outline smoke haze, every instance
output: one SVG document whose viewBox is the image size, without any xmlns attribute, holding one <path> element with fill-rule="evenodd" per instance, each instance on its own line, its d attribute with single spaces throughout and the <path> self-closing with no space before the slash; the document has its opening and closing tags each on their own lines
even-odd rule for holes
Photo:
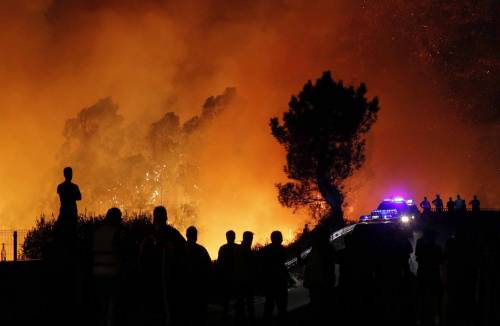
<svg viewBox="0 0 500 326">
<path fill-rule="evenodd" d="M 0 5 L 0 188 L 0 227 L 29 227 L 39 214 L 57 212 L 56 184 L 61 181 L 63 165 L 79 166 L 74 155 L 67 156 L 67 121 L 76 118 L 83 108 L 90 108 L 101 103 L 115 114 L 106 130 L 124 133 L 114 137 L 125 140 L 118 155 L 85 157 L 101 166 L 145 149 L 153 123 L 162 121 L 167 112 L 175 112 L 180 128 L 192 117 L 202 114 L 202 107 L 208 97 L 220 94 L 228 87 L 236 87 L 238 96 L 203 131 L 201 139 L 189 153 L 195 153 L 198 216 L 196 222 L 200 227 L 200 242 L 208 245 L 211 253 L 223 242 L 225 230 L 232 228 L 239 234 L 246 229 L 256 231 L 256 240 L 264 242 L 273 229 L 281 229 L 288 238 L 309 218 L 303 213 L 295 214 L 279 205 L 274 184 L 283 180 L 284 152 L 270 134 L 268 119 L 285 111 L 291 95 L 296 94 L 307 80 L 319 77 L 324 70 L 332 70 L 333 77 L 349 83 L 366 82 L 370 97 L 378 95 L 382 104 L 379 118 L 368 138 L 366 165 L 348 184 L 346 215 L 354 219 L 374 206 L 382 198 L 398 192 L 418 199 L 439 193 L 446 198 L 460 193 L 467 199 L 477 192 L 484 206 L 499 206 L 500 162 L 500 114 L 497 106 L 500 66 L 498 4 L 494 1 L 480 1 L 474 6 L 459 1 L 447 6 L 429 0 L 411 4 L 406 1 L 220 1 L 48 0 L 3 0 Z M 98 211 L 88 186 L 81 191 L 84 197 L 79 210 Z M 75 169 L 75 182 L 97 178 L 96 174 Z M 113 169 L 124 181 L 129 174 Z"/>
</svg>

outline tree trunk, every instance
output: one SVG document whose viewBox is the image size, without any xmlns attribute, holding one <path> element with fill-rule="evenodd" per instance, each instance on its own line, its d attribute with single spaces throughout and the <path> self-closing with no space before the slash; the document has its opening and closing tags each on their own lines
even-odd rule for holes
<svg viewBox="0 0 500 326">
<path fill-rule="evenodd" d="M 332 215 L 332 221 L 334 226 L 339 226 L 343 224 L 343 211 L 342 213 L 343 196 L 339 189 L 334 185 L 329 182 L 329 178 L 324 175 L 326 174 L 318 174 L 317 180 L 318 188 L 322 196 L 330 206 Z"/>
</svg>

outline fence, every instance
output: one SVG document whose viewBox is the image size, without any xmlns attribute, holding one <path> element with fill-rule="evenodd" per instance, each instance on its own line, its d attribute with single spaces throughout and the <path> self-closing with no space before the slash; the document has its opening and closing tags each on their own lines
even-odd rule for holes
<svg viewBox="0 0 500 326">
<path fill-rule="evenodd" d="M 1 254 L 4 250 L 6 255 L 5 259 L 9 261 L 18 260 L 24 260 L 22 248 L 25 238 L 29 230 L 27 229 L 9 230 L 11 229 L 4 229 L 0 231 L 0 259 L 2 259 Z"/>
</svg>

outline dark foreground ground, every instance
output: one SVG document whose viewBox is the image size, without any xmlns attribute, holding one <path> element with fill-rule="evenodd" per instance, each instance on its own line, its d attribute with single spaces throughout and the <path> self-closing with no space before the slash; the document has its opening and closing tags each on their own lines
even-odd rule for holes
<svg viewBox="0 0 500 326">
<path fill-rule="evenodd" d="M 425 321 L 420 319 L 419 287 L 416 272 L 418 268 L 413 251 L 409 264 L 410 273 L 403 278 L 380 277 L 391 262 L 384 249 L 387 244 L 384 227 L 364 226 L 363 247 L 366 254 L 362 257 L 350 257 L 359 262 L 357 269 L 345 275 L 345 266 L 337 266 L 337 271 L 344 269 L 344 275 L 337 275 L 337 286 L 325 300 L 326 313 L 322 316 L 326 323 L 319 322 L 318 314 L 309 304 L 308 291 L 300 286 L 303 266 L 297 266 L 291 271 L 298 281 L 297 286 L 289 290 L 289 312 L 285 325 L 314 325 L 318 324 L 351 325 L 500 325 L 500 212 L 484 212 L 459 216 L 448 214 L 432 214 L 411 230 L 404 231 L 405 236 L 414 248 L 417 240 L 425 229 L 432 229 L 437 234 L 437 243 L 443 249 L 444 259 L 441 269 L 441 290 L 435 318 Z M 74 306 L 72 298 L 62 298 L 56 293 L 63 284 L 44 261 L 14 262 L 0 263 L 0 325 L 51 324 L 51 316 L 60 312 L 66 312 L 67 319 L 61 324 L 72 325 L 91 325 L 89 283 L 77 288 L 76 292 L 80 294 Z M 122 325 L 144 325 L 144 317 L 140 308 L 142 300 L 137 289 L 129 289 L 122 297 L 124 304 Z M 222 309 L 215 298 L 210 306 L 208 325 L 222 325 Z M 256 297 L 257 324 L 263 324 L 260 318 L 263 307 L 263 297 Z M 338 253 L 345 253 L 345 238 L 334 241 Z M 450 243 L 455 243 L 455 256 L 451 258 L 449 250 Z M 455 270 L 464 272 L 457 275 L 449 272 Z"/>
</svg>

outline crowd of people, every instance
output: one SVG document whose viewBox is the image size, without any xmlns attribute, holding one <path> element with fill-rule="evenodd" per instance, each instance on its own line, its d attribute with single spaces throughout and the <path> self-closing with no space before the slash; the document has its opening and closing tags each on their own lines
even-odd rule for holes
<svg viewBox="0 0 500 326">
<path fill-rule="evenodd" d="M 168 215 L 165 206 L 154 207 L 151 232 L 138 243 L 137 260 L 143 310 L 143 320 L 146 325 L 204 325 L 206 321 L 208 302 L 214 292 L 220 296 L 220 302 L 223 307 L 221 322 L 230 324 L 255 323 L 254 298 L 258 290 L 265 298 L 263 322 L 270 324 L 274 321 L 274 310 L 277 310 L 276 322 L 283 325 L 287 310 L 288 287 L 293 281 L 285 265 L 285 249 L 282 244 L 283 237 L 280 231 L 273 231 L 270 236 L 271 243 L 262 248 L 258 253 L 252 249 L 253 235 L 252 231 L 244 231 L 242 244 L 235 244 L 236 234 L 231 230 L 227 231 L 226 236 L 227 243 L 221 246 L 215 264 L 211 259 L 206 249 L 197 242 L 198 231 L 194 225 L 187 228 L 185 237 L 175 228 L 168 224 Z M 94 320 L 97 325 L 118 325 L 122 324 L 123 309 L 120 296 L 122 289 L 127 286 L 123 280 L 123 271 L 129 257 L 124 257 L 122 239 L 122 212 L 115 207 L 108 210 L 103 222 L 92 233 L 90 267 Z M 56 259 L 60 261 L 72 261 L 71 253 L 75 252 L 77 209 L 76 202 L 82 198 L 78 186 L 72 182 L 72 169 L 68 167 L 64 169 L 65 181 L 59 185 L 57 190 L 61 205 L 59 217 L 55 226 L 55 235 L 58 247 L 64 248 Z M 61 263 L 60 269 L 68 268 Z M 234 302 L 234 309 L 229 308 Z"/>
<path fill-rule="evenodd" d="M 423 214 L 430 214 L 433 205 L 436 212 L 443 212 L 445 207 L 442 199 L 438 193 L 431 203 L 425 196 L 419 207 L 423 210 Z M 451 213 L 454 212 L 460 212 L 462 213 L 467 211 L 467 205 L 466 200 L 462 198 L 458 193 L 455 200 L 450 196 L 449 199 L 446 203 L 446 210 Z M 480 202 L 476 195 L 474 195 L 472 200 L 468 204 L 472 212 L 480 212 Z"/>
<path fill-rule="evenodd" d="M 344 238 L 345 248 L 336 252 L 330 242 L 330 230 L 320 226 L 311 231 L 306 224 L 303 232 L 313 246 L 303 266 L 303 284 L 310 296 L 310 317 L 314 325 L 323 324 L 335 315 L 340 324 L 362 324 L 376 320 L 388 325 L 441 325 L 444 318 L 449 325 L 469 325 L 474 311 L 473 298 L 479 294 L 487 297 L 486 286 L 478 290 L 477 276 L 482 267 L 475 256 L 477 247 L 472 244 L 477 242 L 466 228 L 459 228 L 443 245 L 438 242 L 435 231 L 426 227 L 413 248 L 408 236 L 393 224 L 360 224 Z M 135 296 L 140 298 L 143 313 L 141 319 L 146 325 L 204 325 L 207 320 L 207 308 L 210 302 L 217 302 L 222 306 L 219 324 L 254 325 L 257 321 L 254 303 L 257 294 L 265 297 L 263 323 L 285 325 L 287 317 L 288 288 L 294 283 L 286 266 L 286 253 L 281 232 L 273 231 L 270 236 L 271 243 L 257 251 L 252 248 L 254 234 L 250 231 L 243 232 L 241 244 L 236 244 L 236 234 L 233 230 L 226 231 L 226 243 L 219 248 L 217 259 L 213 262 L 205 248 L 197 242 L 198 232 L 195 226 L 189 226 L 184 236 L 169 223 L 166 207 L 159 206 L 153 209 L 153 228 L 139 243 L 135 257 L 138 265 Z M 124 257 L 121 240 L 122 214 L 118 208 L 110 208 L 103 223 L 94 230 L 92 240 L 91 281 L 94 322 L 101 325 L 121 325 L 126 314 L 122 290 L 133 282 L 123 276 L 128 257 Z M 78 187 L 71 182 L 72 168 L 65 168 L 64 173 L 66 181 L 57 188 L 61 203 L 61 211 L 55 227 L 55 233 L 60 245 L 70 252 L 74 246 L 77 213 L 76 202 L 82 198 Z M 500 269 L 493 259 L 500 258 L 499 243 L 492 241 L 493 260 L 486 268 L 487 274 Z M 465 209 L 465 201 L 457 194 L 457 200 L 447 206 L 448 210 L 461 211 Z M 412 272 L 409 264 L 411 255 L 415 255 L 418 266 L 416 276 Z M 443 211 L 443 203 L 438 194 L 432 202 L 437 211 Z M 420 205 L 425 212 L 430 212 L 431 204 L 426 197 Z M 479 210 L 479 201 L 475 195 L 470 204 L 473 210 Z M 491 276 L 491 284 L 498 287 L 497 277 Z M 446 295 L 446 308 L 443 300 Z"/>
<path fill-rule="evenodd" d="M 304 285 L 310 291 L 311 325 L 325 325 L 331 323 L 342 325 L 365 325 L 369 324 L 384 325 L 498 325 L 500 321 L 500 241 L 497 228 L 487 225 L 479 232 L 470 218 L 466 223 L 455 228 L 447 237 L 430 227 L 424 227 L 416 242 L 412 247 L 411 238 L 394 224 L 384 223 L 360 224 L 344 237 L 345 247 L 335 252 L 329 243 L 329 233 L 319 230 L 313 238 L 312 250 L 305 264 Z M 337 283 L 335 273 L 335 265 L 339 265 Z M 416 266 L 411 264 L 416 260 Z"/>
</svg>

